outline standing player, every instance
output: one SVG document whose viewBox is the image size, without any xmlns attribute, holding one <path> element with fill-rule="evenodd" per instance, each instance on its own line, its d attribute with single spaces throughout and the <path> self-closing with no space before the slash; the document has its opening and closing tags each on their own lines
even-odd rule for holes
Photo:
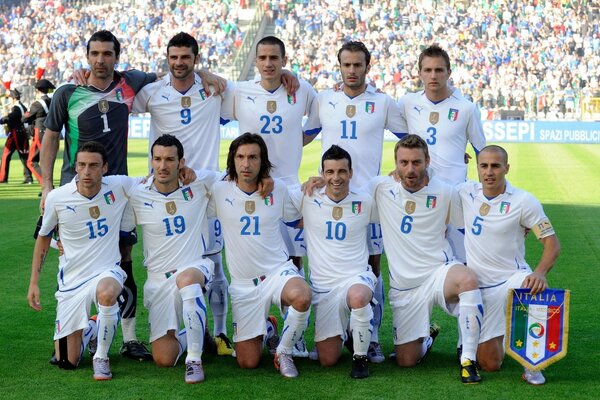
<svg viewBox="0 0 600 400">
<path fill-rule="evenodd" d="M 0 124 L 6 124 L 6 129 L 7 137 L 4 148 L 0 165 L 0 183 L 7 183 L 8 179 L 10 162 L 13 154 L 16 150 L 23 166 L 24 179 L 23 184 L 32 184 L 32 175 L 27 165 L 27 161 L 29 152 L 29 143 L 28 136 L 23 123 L 22 119 L 28 109 L 20 102 L 21 93 L 15 89 L 9 91 L 8 95 L 12 100 L 12 107 L 9 113 L 0 119 Z"/>
<path fill-rule="evenodd" d="M 87 44 L 87 57 L 91 70 L 86 86 L 70 84 L 63 85 L 55 92 L 45 124 L 46 130 L 43 138 L 40 159 L 43 180 L 41 205 L 43 209 L 46 195 L 53 187 L 53 169 L 59 145 L 60 130 L 65 127 L 65 144 L 60 184 L 63 185 L 71 181 L 75 174 L 75 154 L 80 145 L 89 141 L 97 141 L 103 144 L 109 156 L 107 175 L 127 175 L 127 149 L 128 117 L 136 93 L 145 85 L 157 79 L 155 74 L 148 74 L 133 70 L 119 73 L 113 69 L 120 56 L 120 43 L 112 33 L 107 31 L 98 31 L 91 36 Z M 131 247 L 137 240 L 133 234 L 122 238 L 120 244 L 122 258 L 121 266 L 127 274 L 127 280 L 120 300 L 124 343 L 121 349 L 122 355 L 139 360 L 152 360 L 152 356 L 141 342 L 137 340 L 135 329 L 135 316 L 137 301 L 137 287 L 133 278 L 131 255 Z"/>
<path fill-rule="evenodd" d="M 198 383 L 205 379 L 201 358 L 203 348 L 206 313 L 203 291 L 213 276 L 213 263 L 202 256 L 200 249 L 204 248 L 206 229 L 206 213 L 208 201 L 208 190 L 220 175 L 215 172 L 202 175 L 189 185 L 179 185 L 180 170 L 184 164 L 182 143 L 172 135 L 162 135 L 151 146 L 151 163 L 154 174 L 146 183 L 138 185 L 131 195 L 131 202 L 138 224 L 143 227 L 144 263 L 148 273 L 148 279 L 144 286 L 144 302 L 149 311 L 150 340 L 155 363 L 162 367 L 173 367 L 187 347 L 185 382 Z M 182 319 L 185 327 L 184 331 L 178 332 Z"/>
<path fill-rule="evenodd" d="M 366 84 L 366 77 L 370 69 L 371 54 L 362 42 L 348 41 L 338 50 L 338 58 L 344 86 L 341 91 L 327 90 L 319 93 L 311 109 L 309 119 L 305 127 L 306 141 L 311 141 L 320 131 L 323 152 L 335 143 L 349 152 L 356 167 L 351 183 L 353 188 L 359 188 L 367 184 L 369 180 L 380 173 L 384 130 L 388 129 L 397 134 L 407 132 L 407 128 L 401 115 L 399 107 L 393 99 L 385 94 L 376 92 L 374 88 Z M 380 225 L 372 224 L 369 229 L 369 263 L 378 279 L 375 295 L 374 319 L 373 334 L 368 356 L 371 362 L 382 363 L 385 359 L 379 343 L 378 334 L 382 318 L 384 299 L 384 289 L 380 271 L 380 260 L 383 249 Z"/>
<path fill-rule="evenodd" d="M 251 132 L 260 134 L 267 146 L 269 153 L 269 160 L 273 165 L 271 176 L 282 180 L 288 187 L 299 186 L 298 173 L 302 157 L 303 139 L 302 125 L 304 116 L 308 114 L 316 93 L 307 81 L 301 80 L 299 88 L 294 94 L 289 95 L 282 83 L 282 73 L 287 61 L 284 43 L 276 37 L 268 36 L 258 41 L 256 48 L 256 65 L 261 79 L 236 83 L 233 110 L 233 118 L 239 121 L 240 132 Z M 306 249 L 302 235 L 302 230 L 287 226 L 282 221 L 281 230 L 291 259 L 304 276 L 302 268 L 302 257 L 306 255 Z M 294 356 L 309 357 L 304 340 L 300 340 L 294 347 Z"/>
<path fill-rule="evenodd" d="M 266 332 L 265 321 L 272 302 L 281 308 L 288 305 L 281 337 L 275 356 L 275 366 L 284 377 L 295 377 L 299 374 L 292 359 L 292 350 L 296 341 L 302 336 L 307 324 L 310 306 L 310 289 L 292 262 L 288 260 L 289 256 L 282 238 L 279 225 L 281 220 L 292 221 L 300 219 L 298 213 L 293 211 L 286 186 L 280 181 L 275 181 L 274 190 L 265 197 L 257 193 L 259 180 L 268 176 L 271 168 L 266 145 L 258 134 L 244 133 L 231 143 L 227 160 L 227 171 L 230 181 L 217 182 L 213 188 L 211 204 L 222 224 L 227 245 L 226 252 L 231 281 L 230 290 L 238 366 L 242 368 L 256 368 L 260 360 L 261 348 Z"/>
<path fill-rule="evenodd" d="M 167 57 L 170 73 L 165 78 L 144 87 L 137 95 L 133 105 L 133 113 L 151 112 L 150 143 L 167 133 L 174 134 L 188 151 L 186 159 L 187 166 L 196 169 L 206 169 L 218 172 L 219 167 L 218 162 L 219 158 L 221 105 L 224 97 L 233 97 L 233 87 L 229 82 L 222 96 L 208 96 L 203 86 L 202 80 L 193 70 L 199 59 L 197 41 L 189 34 L 182 32 L 171 38 L 167 45 Z M 213 331 L 219 355 L 232 355 L 234 351 L 227 336 L 228 284 L 223 268 L 221 253 L 223 241 L 219 219 L 212 218 L 208 219 L 209 233 L 204 254 L 214 262 L 214 277 L 207 295 L 214 321 Z M 227 119 L 232 117 L 226 114 Z"/>
<path fill-rule="evenodd" d="M 419 75 L 425 90 L 405 95 L 399 101 L 400 108 L 408 126 L 408 133 L 419 135 L 426 141 L 431 155 L 431 168 L 438 178 L 453 186 L 465 182 L 467 175 L 467 156 L 465 150 L 469 141 L 477 154 L 486 144 L 479 112 L 476 105 L 462 97 L 458 91 L 448 87 L 448 83 L 451 73 L 450 59 L 446 51 L 436 45 L 431 45 L 420 54 L 418 63 Z M 449 239 L 456 256 L 460 261 L 465 262 L 464 245 L 464 234 L 453 227 L 449 228 Z"/>
<path fill-rule="evenodd" d="M 420 362 L 430 349 L 434 338 L 429 333 L 432 307 L 437 304 L 447 313 L 458 317 L 458 322 L 463 342 L 460 376 L 463 383 L 477 383 L 481 381 L 475 362 L 483 310 L 481 296 L 475 274 L 461 263 L 454 260 L 445 233 L 455 192 L 453 188 L 435 177 L 428 177 L 429 157 L 427 143 L 417 135 L 407 135 L 395 145 L 395 155 L 397 177 L 378 177 L 372 183 L 384 237 L 387 244 L 387 255 L 390 274 L 390 301 L 393 311 L 393 328 L 397 364 L 402 367 L 411 367 Z"/>
<path fill-rule="evenodd" d="M 477 157 L 477 165 L 480 183 L 470 181 L 459 186 L 459 196 L 461 201 L 465 231 L 465 243 L 468 266 L 476 273 L 479 281 L 485 309 L 477 356 L 477 360 L 485 371 L 496 371 L 500 369 L 504 355 L 505 312 L 507 295 L 510 289 L 519 287 L 530 288 L 533 295 L 548 288 L 546 276 L 554 264 L 560 252 L 560 245 L 553 228 L 540 203 L 529 193 L 512 186 L 505 178 L 509 170 L 508 155 L 502 147 L 492 145 L 483 148 Z M 544 249 L 536 268 L 533 272 L 525 259 L 525 237 L 528 230 L 532 231 L 542 244 Z M 541 371 L 525 370 L 522 378 L 532 385 L 541 385 L 546 381 Z"/>
<path fill-rule="evenodd" d="M 120 257 L 118 246 L 120 224 L 127 201 L 126 194 L 137 181 L 123 176 L 102 177 L 108 171 L 106 150 L 101 144 L 91 141 L 82 145 L 75 157 L 76 178 L 72 181 L 48 194 L 42 225 L 34 249 L 31 278 L 28 293 L 29 306 L 40 312 L 40 292 L 38 284 L 43 262 L 48 252 L 52 233 L 57 225 L 67 257 L 60 257 L 58 277 L 57 302 L 57 313 L 54 340 L 59 368 L 72 369 L 76 367 L 84 350 L 92 339 L 97 340 L 97 347 L 93 359 L 94 379 L 107 380 L 112 378 L 108 357 L 108 353 L 120 316 L 117 298 L 121 292 L 127 274 L 119 267 Z M 98 311 L 97 329 L 87 329 L 92 302 Z"/>
<path fill-rule="evenodd" d="M 301 192 L 294 192 L 292 197 L 296 206 L 302 213 L 310 268 L 310 280 L 313 296 L 313 304 L 315 315 L 315 340 L 320 363 L 325 366 L 335 365 L 340 357 L 347 330 L 352 334 L 354 351 L 351 374 L 352 378 L 365 378 L 369 376 L 367 354 L 371 338 L 373 310 L 370 304 L 377 279 L 368 264 L 367 229 L 374 211 L 372 198 L 367 194 L 350 191 L 350 180 L 353 174 L 351 158 L 348 152 L 334 144 L 322 155 L 321 172 L 326 187 L 310 196 L 303 196 Z"/>
</svg>

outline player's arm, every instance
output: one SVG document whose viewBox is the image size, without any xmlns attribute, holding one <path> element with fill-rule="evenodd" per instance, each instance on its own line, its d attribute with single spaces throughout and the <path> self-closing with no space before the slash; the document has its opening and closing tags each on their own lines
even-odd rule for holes
<svg viewBox="0 0 600 400">
<path fill-rule="evenodd" d="M 540 239 L 540 241 L 544 248 L 542 255 L 535 269 L 523 282 L 522 287 L 531 289 L 531 294 L 536 294 L 548 288 L 546 277 L 547 273 L 551 270 L 560 253 L 560 244 L 556 235 L 554 234 Z"/>
<path fill-rule="evenodd" d="M 303 132 L 303 146 L 305 146 L 313 141 L 316 137 L 322 130 L 322 126 L 319 115 L 319 101 L 321 97 L 317 95 L 313 100 L 308 113 L 308 117 L 304 124 L 302 128 Z"/>
<path fill-rule="evenodd" d="M 471 117 L 467 125 L 467 130 L 466 134 L 469 142 L 471 144 L 476 156 L 486 145 L 486 139 L 483 130 L 480 113 L 477 107 L 473 106 Z M 465 153 L 464 160 L 467 165 L 471 157 L 469 154 Z"/>
<path fill-rule="evenodd" d="M 210 72 L 204 69 L 194 71 L 201 77 L 203 87 L 208 97 L 209 96 L 213 95 L 217 96 L 222 94 L 225 92 L 227 85 L 227 80 L 217 75 Z M 211 92 L 211 86 L 214 89 Z"/>
<path fill-rule="evenodd" d="M 40 204 L 40 209 L 44 208 L 46 198 L 48 194 L 53 188 L 53 171 L 55 162 L 59 147 L 59 132 L 47 128 L 42 139 L 42 144 L 40 152 L 40 164 L 42 176 L 42 194 Z"/>
<path fill-rule="evenodd" d="M 27 297 L 28 301 L 30 307 L 37 311 L 41 311 L 40 293 L 39 286 L 39 279 L 42 268 L 50 246 L 51 236 L 45 236 L 39 235 L 35 243 L 32 261 L 32 267 L 30 280 Z"/>
</svg>

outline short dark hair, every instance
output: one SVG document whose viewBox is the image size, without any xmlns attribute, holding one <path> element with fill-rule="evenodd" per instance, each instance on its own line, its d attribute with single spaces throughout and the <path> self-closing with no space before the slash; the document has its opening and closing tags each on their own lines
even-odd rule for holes
<svg viewBox="0 0 600 400">
<path fill-rule="evenodd" d="M 120 44 L 117 38 L 110 31 L 106 30 L 102 30 L 94 33 L 90 38 L 87 43 L 86 50 L 87 48 L 87 54 L 89 57 L 90 46 L 90 42 L 94 41 L 105 42 L 112 42 L 114 45 L 114 49 L 116 58 L 118 59 L 120 55 Z"/>
<path fill-rule="evenodd" d="M 371 60 L 371 54 L 367 48 L 362 42 L 358 41 L 346 41 L 339 50 L 337 54 L 338 61 L 341 65 L 341 55 L 343 51 L 358 52 L 363 52 L 365 55 L 365 59 L 366 65 L 369 65 Z"/>
<path fill-rule="evenodd" d="M 177 149 L 177 154 L 180 161 L 184 155 L 184 151 L 182 143 L 175 136 L 168 134 L 163 134 L 155 140 L 151 147 L 151 154 L 153 157 L 153 151 L 155 146 L 159 145 L 164 147 L 168 147 L 175 146 Z"/>
<path fill-rule="evenodd" d="M 197 56 L 199 52 L 199 48 L 197 40 L 189 34 L 184 32 L 180 32 L 172 37 L 169 41 L 167 45 L 167 55 L 171 47 L 184 47 L 191 48 L 192 52 L 193 52 L 194 56 Z"/>
<path fill-rule="evenodd" d="M 75 159 L 77 159 L 77 155 L 82 152 L 91 153 L 97 153 L 101 155 L 103 164 L 107 164 L 107 152 L 103 144 L 95 141 L 89 141 L 82 144 L 78 149 Z"/>
<path fill-rule="evenodd" d="M 346 150 L 341 147 L 337 145 L 333 145 L 323 153 L 321 161 L 321 169 L 324 170 L 324 161 L 329 160 L 338 160 L 347 159 L 348 163 L 349 169 L 352 170 L 352 162 L 350 154 Z"/>
<path fill-rule="evenodd" d="M 259 40 L 256 46 L 256 54 L 258 54 L 258 49 L 259 45 L 275 45 L 279 46 L 281 53 L 282 58 L 284 58 L 286 53 L 285 50 L 285 46 L 283 42 L 283 41 L 276 37 L 272 36 L 266 36 Z"/>
<path fill-rule="evenodd" d="M 227 173 L 230 180 L 235 181 L 237 180 L 237 172 L 235 166 L 235 158 L 238 148 L 243 145 L 250 144 L 257 144 L 260 149 L 261 167 L 258 175 L 258 179 L 261 180 L 268 177 L 273 166 L 268 158 L 268 150 L 266 144 L 261 136 L 257 134 L 247 132 L 234 139 L 230 145 L 227 160 Z"/>
<path fill-rule="evenodd" d="M 430 159 L 427 143 L 419 136 L 415 134 L 408 134 L 405 136 L 396 143 L 394 150 L 394 160 L 397 161 L 397 152 L 399 148 L 415 149 L 419 149 L 423 150 L 426 159 Z"/>
<path fill-rule="evenodd" d="M 429 58 L 438 57 L 442 57 L 444 60 L 448 71 L 452 70 L 451 69 L 450 59 L 448 53 L 438 45 L 431 45 L 421 52 L 419 56 L 418 63 L 418 68 L 420 72 L 422 66 L 422 62 L 425 57 L 431 57 Z"/>
<path fill-rule="evenodd" d="M 477 155 L 477 161 L 478 159 L 480 154 L 485 151 L 490 152 L 498 153 L 502 155 L 503 158 L 506 165 L 508 165 L 508 154 L 506 150 L 502 147 L 497 145 L 489 145 L 481 149 L 481 150 Z"/>
</svg>

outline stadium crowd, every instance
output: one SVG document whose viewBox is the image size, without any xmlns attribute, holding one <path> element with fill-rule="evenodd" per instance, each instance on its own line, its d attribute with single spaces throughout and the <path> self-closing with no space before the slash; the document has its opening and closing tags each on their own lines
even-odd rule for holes
<svg viewBox="0 0 600 400">
<path fill-rule="evenodd" d="M 599 95 L 600 43 L 599 4 L 593 1 L 533 0 L 523 2 L 495 1 L 386 0 L 382 1 L 266 0 L 259 3 L 275 25 L 275 33 L 288 44 L 292 69 L 320 90 L 340 80 L 335 52 L 343 40 L 360 40 L 373 50 L 374 58 L 370 76 L 379 88 L 395 98 L 419 89 L 416 57 L 427 44 L 436 42 L 448 50 L 453 61 L 453 84 L 480 107 L 485 119 L 498 119 L 502 110 L 522 110 L 528 119 L 576 118 L 581 116 L 583 105 Z M 216 0 L 207 1 L 193 0 L 110 3 L 91 1 L 78 6 L 54 0 L 17 1 L 17 6 L 0 6 L 0 77 L 7 89 L 32 85 L 42 77 L 59 82 L 70 76 L 73 70 L 85 66 L 85 38 L 98 29 L 114 31 L 125 47 L 117 69 L 137 69 L 166 72 L 165 39 L 180 31 L 190 32 L 200 42 L 201 66 L 219 71 L 218 66 L 227 65 L 244 37 L 237 23 L 239 10 L 250 2 L 244 1 Z"/>
</svg>

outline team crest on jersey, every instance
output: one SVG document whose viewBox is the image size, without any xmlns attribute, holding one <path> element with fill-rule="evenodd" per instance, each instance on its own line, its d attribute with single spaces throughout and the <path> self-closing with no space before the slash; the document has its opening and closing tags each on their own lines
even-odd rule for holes
<svg viewBox="0 0 600 400">
<path fill-rule="evenodd" d="M 189 96 L 184 96 L 182 97 L 181 98 L 181 106 L 186 109 L 191 107 L 191 97 Z"/>
<path fill-rule="evenodd" d="M 171 215 L 175 214 L 177 211 L 176 203 L 174 201 L 170 201 L 165 204 L 166 211 Z"/>
<path fill-rule="evenodd" d="M 113 204 L 114 203 L 116 199 L 112 191 L 110 191 L 104 194 L 104 196 L 105 202 L 109 205 Z"/>
<path fill-rule="evenodd" d="M 89 208 L 89 214 L 92 218 L 97 219 L 99 218 L 100 214 L 100 210 L 98 206 L 94 206 Z"/>
<path fill-rule="evenodd" d="M 371 114 L 375 112 L 375 104 L 376 103 L 367 101 L 365 105 L 365 110 L 367 114 Z"/>
<path fill-rule="evenodd" d="M 277 102 L 273 100 L 271 100 L 267 102 L 266 108 L 268 112 L 272 114 L 273 113 L 277 111 Z"/>
<path fill-rule="evenodd" d="M 362 210 L 362 202 L 360 201 L 356 201 L 352 202 L 352 207 L 351 207 L 353 215 L 354 214 L 360 214 Z"/>
<path fill-rule="evenodd" d="M 480 215 L 485 216 L 489 213 L 491 207 L 490 205 L 486 203 L 482 203 L 479 210 Z"/>
<path fill-rule="evenodd" d="M 264 198 L 264 202 L 266 206 L 272 206 L 274 203 L 274 197 L 272 193 L 269 194 L 269 195 Z"/>
<path fill-rule="evenodd" d="M 123 96 L 123 89 L 121 88 L 117 88 L 115 91 L 116 100 L 119 102 L 122 102 L 124 97 Z"/>
<path fill-rule="evenodd" d="M 509 212 L 511 203 L 509 202 L 503 202 L 505 201 L 501 202 L 500 209 L 499 208 L 500 214 L 508 214 Z"/>
<path fill-rule="evenodd" d="M 98 103 L 98 108 L 101 113 L 106 114 L 109 110 L 109 102 L 105 99 L 101 99 Z"/>
<path fill-rule="evenodd" d="M 60 320 L 55 320 L 55 334 L 56 334 L 60 333 L 61 329 L 61 327 Z"/>
<path fill-rule="evenodd" d="M 193 199 L 193 193 L 190 187 L 187 187 L 182 190 L 182 193 L 184 200 L 189 201 Z"/>
<path fill-rule="evenodd" d="M 204 90 L 203 88 L 199 90 L 199 94 L 202 100 L 205 100 L 207 96 L 206 97 L 206 93 L 205 88 Z"/>
<path fill-rule="evenodd" d="M 296 95 L 294 94 L 292 95 L 288 95 L 287 98 L 288 103 L 292 105 L 296 104 Z"/>
<path fill-rule="evenodd" d="M 429 122 L 433 125 L 437 124 L 439 121 L 439 113 L 437 112 L 430 112 L 429 117 Z"/>
<path fill-rule="evenodd" d="M 450 108 L 449 111 L 448 115 L 448 119 L 451 121 L 455 121 L 458 119 L 459 111 L 460 110 L 456 109 Z"/>
<path fill-rule="evenodd" d="M 347 105 L 346 110 L 346 115 L 350 118 L 352 118 L 356 113 L 356 106 L 354 105 Z"/>
<path fill-rule="evenodd" d="M 430 209 L 432 209 L 436 207 L 437 199 L 437 197 L 435 196 L 427 196 L 426 203 L 426 207 Z"/>
<path fill-rule="evenodd" d="M 407 201 L 405 205 L 405 210 L 407 214 L 411 214 L 415 212 L 416 208 L 416 203 L 413 201 Z"/>
<path fill-rule="evenodd" d="M 338 206 L 335 206 L 332 211 L 332 217 L 336 220 L 338 220 L 342 218 L 343 214 L 343 208 Z"/>
<path fill-rule="evenodd" d="M 245 210 L 247 214 L 253 214 L 255 211 L 255 202 L 249 200 L 245 202 Z"/>
</svg>

